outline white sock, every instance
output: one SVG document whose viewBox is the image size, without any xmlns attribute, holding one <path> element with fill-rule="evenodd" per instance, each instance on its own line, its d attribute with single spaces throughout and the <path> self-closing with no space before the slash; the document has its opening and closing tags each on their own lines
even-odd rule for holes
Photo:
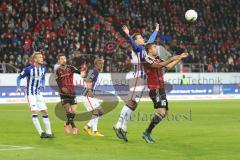
<svg viewBox="0 0 240 160">
<path fill-rule="evenodd" d="M 123 124 L 124 124 L 124 120 L 127 114 L 130 114 L 131 116 L 132 110 L 130 108 L 125 105 L 124 106 L 122 109 L 117 123 L 116 126 L 117 129 L 122 128 Z M 126 123 L 125 125 L 127 125 Z"/>
<path fill-rule="evenodd" d="M 87 124 L 88 127 L 91 128 L 92 128 L 94 121 L 94 119 L 91 119 Z"/>
<path fill-rule="evenodd" d="M 88 127 L 92 128 L 94 123 L 94 119 L 98 116 L 96 115 L 92 115 L 92 118 L 87 124 Z"/>
<path fill-rule="evenodd" d="M 47 135 L 48 134 L 52 134 L 50 121 L 48 117 L 48 115 L 44 115 L 42 116 L 43 118 L 43 122 L 45 126 L 46 130 Z"/>
<path fill-rule="evenodd" d="M 123 120 L 122 128 L 126 133 L 127 129 L 127 125 L 130 120 L 131 120 L 131 116 L 133 111 L 130 109 L 126 112 L 126 114 Z"/>
<path fill-rule="evenodd" d="M 97 117 L 93 119 L 94 121 L 92 129 L 93 133 L 94 132 L 98 131 L 98 122 L 100 118 L 101 117 Z"/>
<path fill-rule="evenodd" d="M 38 118 L 38 115 L 34 115 L 36 114 L 32 115 L 32 119 L 33 123 L 39 134 L 40 136 L 42 132 L 43 132 Z"/>
</svg>

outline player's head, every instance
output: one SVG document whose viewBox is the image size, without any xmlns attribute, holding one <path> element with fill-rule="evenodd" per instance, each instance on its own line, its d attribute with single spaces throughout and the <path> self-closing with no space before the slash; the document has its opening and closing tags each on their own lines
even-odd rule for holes
<svg viewBox="0 0 240 160">
<path fill-rule="evenodd" d="M 62 66 L 66 65 L 67 62 L 65 54 L 61 53 L 60 54 L 59 53 L 57 57 L 59 65 L 64 65 Z"/>
<path fill-rule="evenodd" d="M 43 58 L 43 54 L 40 52 L 35 52 L 31 55 L 33 56 L 31 57 L 33 62 L 37 64 L 43 64 L 44 62 Z"/>
<path fill-rule="evenodd" d="M 145 47 L 148 54 L 148 55 L 155 56 L 157 55 L 157 51 L 156 46 L 154 43 L 150 43 L 145 46 Z"/>
<path fill-rule="evenodd" d="M 104 60 L 101 58 L 97 57 L 94 61 L 94 66 L 97 70 L 102 71 L 104 66 Z"/>
<path fill-rule="evenodd" d="M 133 40 L 137 43 L 136 44 L 140 45 L 144 45 L 145 43 L 144 39 L 140 33 L 134 33 L 132 36 Z"/>
</svg>

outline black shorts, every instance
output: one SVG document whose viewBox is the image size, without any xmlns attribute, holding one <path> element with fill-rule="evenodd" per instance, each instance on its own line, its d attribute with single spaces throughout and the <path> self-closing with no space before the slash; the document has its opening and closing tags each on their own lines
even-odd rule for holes
<svg viewBox="0 0 240 160">
<path fill-rule="evenodd" d="M 154 104 L 154 108 L 156 109 L 161 108 L 166 108 L 167 111 L 168 109 L 168 102 L 166 96 L 165 89 L 163 88 L 158 89 L 150 90 L 149 95 L 152 100 Z"/>
<path fill-rule="evenodd" d="M 64 105 L 68 103 L 71 105 L 76 105 L 77 103 L 76 96 L 70 95 L 60 95 L 62 105 Z"/>
</svg>

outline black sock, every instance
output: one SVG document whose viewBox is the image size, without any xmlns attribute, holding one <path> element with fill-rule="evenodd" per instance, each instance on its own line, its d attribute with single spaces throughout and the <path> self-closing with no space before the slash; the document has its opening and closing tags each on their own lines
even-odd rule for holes
<svg viewBox="0 0 240 160">
<path fill-rule="evenodd" d="M 149 125 L 149 126 L 146 131 L 147 133 L 151 133 L 154 128 L 163 118 L 163 116 L 159 114 L 156 114 L 152 119 L 150 124 Z"/>
<path fill-rule="evenodd" d="M 69 125 L 70 123 L 70 118 L 71 120 L 70 116 L 71 118 L 71 113 L 67 112 L 66 115 L 66 125 Z"/>
<path fill-rule="evenodd" d="M 70 117 L 69 121 L 70 119 L 70 123 L 72 127 L 72 128 L 76 128 L 76 126 L 74 122 L 75 113 L 70 113 Z"/>
</svg>

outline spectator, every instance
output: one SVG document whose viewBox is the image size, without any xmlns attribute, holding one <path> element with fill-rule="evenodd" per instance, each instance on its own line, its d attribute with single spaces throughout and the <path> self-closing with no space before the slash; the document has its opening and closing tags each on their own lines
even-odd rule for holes
<svg viewBox="0 0 240 160">
<path fill-rule="evenodd" d="M 50 72 L 52 70 L 54 57 L 60 52 L 66 54 L 74 64 L 78 63 L 79 58 L 84 59 L 83 63 L 89 61 L 89 57 L 84 57 L 83 55 L 103 56 L 107 60 L 105 64 L 105 72 L 121 71 L 125 63 L 128 59 L 128 50 L 115 42 L 119 39 L 114 31 L 121 33 L 120 29 L 120 25 L 125 24 L 131 28 L 131 33 L 136 32 L 142 32 L 146 38 L 151 34 L 155 22 L 160 23 L 160 28 L 159 37 L 156 43 L 161 43 L 173 53 L 177 54 L 188 48 L 192 56 L 185 63 L 199 63 L 204 64 L 208 72 L 217 71 L 239 71 L 239 65 L 240 47 L 239 40 L 240 22 L 239 18 L 240 12 L 239 8 L 240 0 L 216 0 L 204 1 L 168 0 L 156 1 L 152 0 L 136 1 L 125 0 L 121 1 L 107 1 L 89 0 L 88 3 L 83 3 L 87 0 L 78 1 L 51 1 L 48 3 L 41 1 L 25 0 L 27 1 L 17 1 L 16 3 L 4 2 L 0 3 L 0 38 L 0 61 L 12 64 L 21 69 L 30 63 L 28 57 L 35 50 L 40 50 L 45 52 L 46 60 Z M 185 21 L 183 16 L 187 8 L 195 8 L 199 14 L 198 20 L 192 24 Z M 80 52 L 81 56 L 73 54 L 76 51 Z"/>
</svg>

